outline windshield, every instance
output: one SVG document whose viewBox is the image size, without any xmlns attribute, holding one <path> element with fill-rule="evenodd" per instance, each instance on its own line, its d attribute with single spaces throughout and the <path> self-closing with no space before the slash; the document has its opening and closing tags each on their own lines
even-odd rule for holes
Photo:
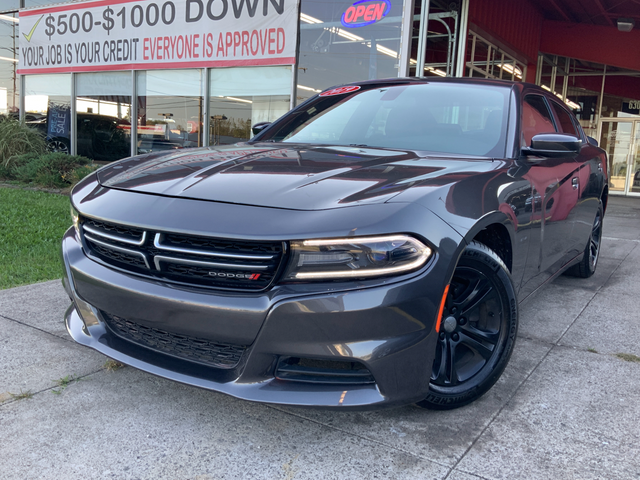
<svg viewBox="0 0 640 480">
<path fill-rule="evenodd" d="M 482 85 L 429 83 L 425 84 L 401 85 L 358 91 L 351 94 L 318 97 L 301 111 L 294 112 L 279 122 L 280 127 L 268 132 L 260 141 L 269 140 L 283 142 L 362 146 L 418 150 L 470 155 L 503 157 L 505 150 L 509 88 Z"/>
</svg>

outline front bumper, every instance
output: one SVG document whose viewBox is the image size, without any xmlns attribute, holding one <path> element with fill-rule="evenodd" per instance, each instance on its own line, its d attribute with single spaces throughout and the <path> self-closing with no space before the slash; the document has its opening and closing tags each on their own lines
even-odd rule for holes
<svg viewBox="0 0 640 480">
<path fill-rule="evenodd" d="M 299 406 L 362 409 L 408 404 L 421 400 L 427 395 L 437 336 L 434 327 L 441 294 L 445 285 L 451 260 L 437 255 L 420 275 L 395 283 L 383 282 L 363 289 L 352 284 L 315 294 L 313 290 L 275 287 L 269 291 L 255 294 L 215 293 L 194 289 L 187 289 L 117 271 L 99 263 L 86 256 L 72 227 L 63 237 L 62 250 L 66 276 L 64 284 L 73 302 L 66 315 L 67 330 L 73 339 L 118 361 L 158 376 L 252 401 Z M 103 312 L 131 319 L 146 326 L 217 341 L 247 345 L 242 361 L 233 369 L 219 369 L 164 354 L 123 339 L 113 333 L 105 321 Z M 283 357 L 292 357 L 359 362 L 371 372 L 375 383 L 363 384 L 335 383 L 309 383 L 275 378 L 277 363 Z"/>
</svg>

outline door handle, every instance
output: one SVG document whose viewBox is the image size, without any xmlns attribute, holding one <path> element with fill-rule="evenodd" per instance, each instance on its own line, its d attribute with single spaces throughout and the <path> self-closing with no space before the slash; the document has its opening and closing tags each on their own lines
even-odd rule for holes
<svg viewBox="0 0 640 480">
<path fill-rule="evenodd" d="M 578 177 L 573 177 L 572 180 L 572 186 L 574 190 L 577 190 L 579 186 L 579 182 Z"/>
</svg>

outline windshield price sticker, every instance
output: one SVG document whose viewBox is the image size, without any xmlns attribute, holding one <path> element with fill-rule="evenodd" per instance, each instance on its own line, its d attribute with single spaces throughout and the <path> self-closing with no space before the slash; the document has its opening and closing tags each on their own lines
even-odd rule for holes
<svg viewBox="0 0 640 480">
<path fill-rule="evenodd" d="M 126 0 L 119 2 L 107 2 L 99 0 L 80 3 L 24 10 L 20 11 L 21 29 L 19 74 L 82 71 L 119 70 L 125 68 L 172 68 L 205 66 L 288 65 L 295 63 L 295 48 L 297 40 L 297 0 Z"/>
<path fill-rule="evenodd" d="M 340 95 L 353 92 L 358 90 L 362 87 L 358 86 L 348 86 L 344 87 L 340 87 L 336 88 L 320 93 L 319 96 L 324 97 L 329 96 Z"/>
</svg>

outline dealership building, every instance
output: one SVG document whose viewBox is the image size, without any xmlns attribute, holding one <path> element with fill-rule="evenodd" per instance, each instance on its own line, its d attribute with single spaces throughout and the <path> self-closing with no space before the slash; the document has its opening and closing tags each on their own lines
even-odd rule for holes
<svg viewBox="0 0 640 480">
<path fill-rule="evenodd" d="M 632 0 L 402 0 L 97 0 L 60 3 L 43 0 L 3 0 L 0 6 L 0 114 L 17 115 L 45 134 L 52 148 L 106 161 L 140 153 L 199 146 L 229 144 L 251 138 L 251 125 L 272 121 L 314 94 L 334 85 L 364 80 L 411 76 L 478 77 L 532 82 L 552 91 L 573 109 L 587 134 L 596 138 L 609 155 L 610 193 L 640 196 L 640 55 L 640 4 Z"/>
</svg>

